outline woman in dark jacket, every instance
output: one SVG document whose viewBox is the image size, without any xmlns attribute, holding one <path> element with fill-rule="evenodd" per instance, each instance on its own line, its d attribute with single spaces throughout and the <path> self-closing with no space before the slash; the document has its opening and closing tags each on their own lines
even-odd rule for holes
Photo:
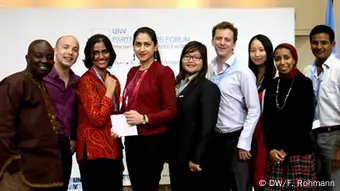
<svg viewBox="0 0 340 191">
<path fill-rule="evenodd" d="M 183 49 L 180 60 L 180 72 L 176 79 L 177 113 L 177 117 L 173 122 L 170 129 L 172 148 L 169 165 L 171 185 L 172 191 L 187 190 L 209 190 L 210 186 L 204 181 L 208 178 L 204 178 L 205 166 L 206 148 L 211 135 L 214 131 L 216 125 L 220 100 L 220 92 L 218 86 L 205 78 L 208 66 L 207 59 L 207 51 L 206 46 L 201 43 L 196 41 L 191 41 Z"/>
<path fill-rule="evenodd" d="M 264 136 L 264 140 L 268 153 L 268 159 L 266 165 L 266 181 L 265 190 L 315 190 L 311 183 L 316 180 L 315 173 L 315 161 L 313 151 L 313 144 L 310 134 L 312 127 L 314 115 L 314 94 L 311 80 L 303 75 L 296 67 L 298 59 L 296 48 L 286 42 L 277 46 L 274 51 L 274 57 L 279 73 L 279 77 L 267 88 L 264 103 L 263 117 L 262 121 Z"/>
</svg>

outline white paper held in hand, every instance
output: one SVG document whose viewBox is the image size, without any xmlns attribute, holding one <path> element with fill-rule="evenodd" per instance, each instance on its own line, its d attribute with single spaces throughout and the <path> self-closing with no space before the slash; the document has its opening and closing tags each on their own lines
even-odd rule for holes
<svg viewBox="0 0 340 191">
<path fill-rule="evenodd" d="M 135 125 L 133 126 L 127 123 L 125 116 L 122 114 L 118 115 L 111 115 L 112 129 L 113 131 L 121 137 L 124 136 L 134 136 L 138 135 L 137 127 Z"/>
</svg>

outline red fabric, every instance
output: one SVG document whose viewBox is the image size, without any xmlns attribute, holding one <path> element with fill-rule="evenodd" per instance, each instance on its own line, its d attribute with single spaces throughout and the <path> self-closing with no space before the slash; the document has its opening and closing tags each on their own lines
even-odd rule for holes
<svg viewBox="0 0 340 191">
<path fill-rule="evenodd" d="M 129 110 L 133 105 L 132 106 L 134 98 L 135 99 L 140 87 L 140 85 L 140 83 L 136 83 L 141 81 L 144 75 L 145 76 L 147 71 L 141 71 L 137 70 L 137 71 L 134 76 L 134 77 L 126 87 L 124 91 L 125 103 L 125 109 Z M 138 84 L 139 84 L 139 86 L 137 86 Z"/>
<path fill-rule="evenodd" d="M 111 99 L 105 96 L 106 89 L 103 83 L 97 77 L 94 70 L 90 69 L 80 78 L 76 92 L 79 99 L 78 106 L 78 125 L 76 147 L 76 154 L 78 162 L 83 159 L 83 154 L 84 144 L 86 144 L 87 155 L 88 159 L 104 158 L 113 159 L 120 157 L 121 149 L 120 143 L 116 139 L 112 138 L 111 133 L 112 124 L 110 118 L 114 111 L 114 105 Z M 116 86 L 114 95 L 117 107 L 119 104 L 120 88 L 120 84 L 118 80 L 115 76 L 111 75 L 116 81 Z"/>
<path fill-rule="evenodd" d="M 271 181 L 276 181 L 275 185 L 266 184 L 264 191 L 271 191 L 275 190 L 279 191 L 292 190 L 301 191 L 306 190 L 311 191 L 315 191 L 317 190 L 315 166 L 315 159 L 314 154 L 307 154 L 305 155 L 296 155 L 286 156 L 285 160 L 280 165 L 274 164 L 268 160 L 266 168 L 266 181 L 267 183 Z M 277 183 L 281 183 L 281 185 L 277 184 Z"/>
<path fill-rule="evenodd" d="M 166 123 L 174 119 L 176 115 L 176 103 L 175 80 L 174 73 L 168 66 L 164 66 L 157 62 L 154 62 L 149 68 L 143 79 L 140 83 L 140 87 L 134 99 L 130 109 L 138 112 L 143 115 L 147 115 L 150 123 L 143 125 L 138 125 L 138 130 L 140 135 L 151 135 L 159 133 L 164 132 L 169 129 L 167 128 Z M 127 78 L 126 87 L 134 77 L 139 67 L 137 66 L 130 69 Z M 126 111 L 125 105 L 126 101 L 126 93 L 124 89 L 123 106 L 122 110 Z"/>
<path fill-rule="evenodd" d="M 267 153 L 266 148 L 263 141 L 263 134 L 261 122 L 262 122 L 262 117 L 261 115 L 255 128 L 255 129 L 253 137 L 252 154 L 252 167 L 253 173 L 252 171 L 253 177 L 253 184 L 258 187 L 260 187 L 259 181 L 264 180 L 265 180 L 265 176 L 266 162 Z M 259 97 L 260 103 L 262 106 L 262 98 L 263 92 L 259 92 Z"/>
<path fill-rule="evenodd" d="M 280 76 L 280 78 L 287 78 L 291 79 L 295 78 L 295 76 L 299 73 L 301 73 L 299 69 L 298 68 L 294 68 L 292 71 L 285 75 L 279 74 Z"/>
</svg>

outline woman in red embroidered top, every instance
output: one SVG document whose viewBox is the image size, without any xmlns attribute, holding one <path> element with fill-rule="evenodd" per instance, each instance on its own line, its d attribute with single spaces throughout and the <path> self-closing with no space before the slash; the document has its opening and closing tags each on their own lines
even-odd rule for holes
<svg viewBox="0 0 340 191">
<path fill-rule="evenodd" d="M 125 89 L 123 93 L 123 111 L 128 123 L 137 125 L 139 134 L 138 136 L 125 137 L 125 142 L 126 160 L 133 191 L 158 191 L 160 177 L 168 152 L 167 146 L 168 144 L 168 128 L 167 123 L 176 117 L 176 103 L 175 80 L 173 71 L 167 66 L 161 65 L 160 54 L 159 56 L 157 38 L 155 32 L 150 28 L 146 27 L 142 27 L 135 32 L 133 38 L 133 44 L 134 52 L 140 62 L 140 66 L 132 67 L 127 76 L 127 80 Z"/>
<path fill-rule="evenodd" d="M 249 67 L 253 72 L 256 77 L 257 81 L 258 93 L 261 106 L 263 101 L 266 87 L 267 89 L 268 84 L 272 83 L 274 77 L 276 73 L 276 69 L 274 65 L 273 54 L 273 46 L 270 40 L 266 35 L 258 34 L 251 39 L 249 43 L 248 49 L 249 53 Z M 263 134 L 261 122 L 262 122 L 261 115 L 254 132 L 252 146 L 252 153 L 251 168 L 252 182 L 254 187 L 256 191 L 260 191 L 265 189 L 260 184 L 261 180 L 265 180 L 265 173 L 267 154 L 266 148 L 263 142 Z"/>
<path fill-rule="evenodd" d="M 122 147 L 121 140 L 111 134 L 112 122 L 111 124 L 110 116 L 117 111 L 119 102 L 120 86 L 118 79 L 107 71 L 108 67 L 112 66 L 116 58 L 116 54 L 109 39 L 105 35 L 98 34 L 93 36 L 88 40 L 84 51 L 85 55 L 84 63 L 89 70 L 80 78 L 77 90 L 77 94 L 79 98 L 78 109 L 78 125 L 76 153 L 77 159 L 79 164 L 82 184 L 84 191 L 105 190 L 122 190 L 122 176 L 123 172 L 122 155 Z"/>
</svg>

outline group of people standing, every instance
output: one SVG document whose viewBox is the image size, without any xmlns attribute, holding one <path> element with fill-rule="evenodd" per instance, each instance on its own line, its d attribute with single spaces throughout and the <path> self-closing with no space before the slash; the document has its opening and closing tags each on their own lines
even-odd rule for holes
<svg viewBox="0 0 340 191">
<path fill-rule="evenodd" d="M 212 28 L 212 43 L 217 55 L 208 65 L 207 47 L 199 41 L 191 41 L 184 46 L 179 61 L 179 75 L 175 75 L 169 67 L 162 65 L 155 31 L 147 26 L 136 30 L 133 36 L 133 51 L 141 65 L 132 67 L 128 73 L 125 87 L 121 87 L 119 80 L 108 71 L 117 57 L 111 42 L 105 35 L 97 34 L 90 37 L 85 46 L 83 63 L 88 70 L 79 78 L 71 69 L 79 54 L 79 41 L 73 36 L 68 35 L 58 38 L 54 50 L 47 40 L 35 40 L 29 45 L 26 57 L 27 66 L 25 70 L 11 75 L 3 79 L 0 84 L 0 190 L 21 191 L 67 191 L 70 178 L 73 152 L 79 165 L 83 191 L 122 190 L 123 158 L 122 151 L 125 147 L 127 166 L 133 191 L 157 191 L 164 164 L 168 162 L 172 191 L 203 190 L 251 191 L 253 187 L 257 190 L 337 190 L 340 186 L 340 109 L 339 101 L 340 89 L 340 62 L 332 52 L 335 36 L 332 29 L 324 25 L 317 25 L 310 33 L 311 48 L 316 60 L 302 72 L 297 69 L 298 53 L 292 44 L 283 43 L 274 48 L 269 38 L 261 34 L 254 36 L 249 43 L 249 67 L 238 61 L 234 51 L 238 37 L 238 30 L 232 23 L 223 21 Z M 114 125 L 109 116 L 122 113 L 128 123 L 138 127 L 138 136 L 127 136 L 123 144 L 120 136 L 111 130 Z M 328 187 L 318 185 L 316 181 L 335 182 Z"/>
<path fill-rule="evenodd" d="M 309 38 L 312 52 L 316 59 L 301 72 L 297 69 L 298 55 L 295 47 L 287 43 L 279 44 L 274 50 L 268 38 L 262 35 L 255 36 L 249 43 L 249 66 L 257 77 L 259 97 L 261 105 L 261 115 L 254 132 L 253 143 L 253 154 L 252 170 L 253 184 L 257 190 L 318 190 L 325 191 L 332 190 L 336 191 L 340 189 L 340 142 L 339 138 L 340 132 L 340 109 L 339 104 L 340 86 L 340 61 L 332 52 L 335 42 L 335 35 L 333 30 L 325 25 L 317 25 L 310 31 Z M 272 66 L 273 59 L 276 64 L 278 72 Z M 260 62 L 260 56 L 267 58 Z"/>
</svg>

